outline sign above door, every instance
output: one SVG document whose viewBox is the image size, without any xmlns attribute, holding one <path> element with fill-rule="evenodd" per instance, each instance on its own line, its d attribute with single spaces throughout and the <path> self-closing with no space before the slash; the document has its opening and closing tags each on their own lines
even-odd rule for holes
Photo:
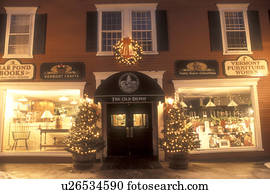
<svg viewBox="0 0 270 194">
<path fill-rule="evenodd" d="M 138 72 L 126 71 L 128 72 L 122 72 L 114 74 L 102 82 L 96 91 L 94 96 L 95 102 L 139 102 L 160 101 L 164 101 L 165 95 L 163 91 L 157 82 L 153 79 L 146 75 L 142 73 Z"/>
</svg>

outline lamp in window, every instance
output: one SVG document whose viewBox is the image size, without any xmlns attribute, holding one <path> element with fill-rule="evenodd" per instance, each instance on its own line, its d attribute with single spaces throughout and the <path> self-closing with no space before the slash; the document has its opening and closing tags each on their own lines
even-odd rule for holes
<svg viewBox="0 0 270 194">
<path fill-rule="evenodd" d="M 226 106 L 231 107 L 235 107 L 239 105 L 231 98 L 230 97 L 230 101 L 228 105 Z"/>
<path fill-rule="evenodd" d="M 48 110 L 45 110 L 42 115 L 41 118 L 42 119 L 43 119 L 45 123 L 46 121 L 46 129 L 50 128 L 49 127 L 49 123 L 53 117 L 52 113 Z"/>
<path fill-rule="evenodd" d="M 208 104 L 207 102 L 206 107 L 215 107 L 216 106 L 212 101 L 210 97 Z"/>
</svg>

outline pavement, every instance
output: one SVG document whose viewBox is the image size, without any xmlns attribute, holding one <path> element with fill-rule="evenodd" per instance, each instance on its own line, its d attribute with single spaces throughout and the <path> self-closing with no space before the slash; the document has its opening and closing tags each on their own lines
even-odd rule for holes
<svg viewBox="0 0 270 194">
<path fill-rule="evenodd" d="M 108 169 L 104 170 L 101 163 L 95 163 L 92 169 L 86 170 L 77 170 L 73 169 L 72 164 L 66 163 L 0 163 L 0 179 L 117 179 L 121 178 L 130 179 L 161 179 L 159 178 L 166 179 L 270 179 L 270 170 L 264 162 L 218 162 L 214 163 L 200 162 L 190 162 L 188 170 L 178 170 L 170 169 L 167 162 L 161 162 L 161 168 L 153 169 Z"/>
</svg>

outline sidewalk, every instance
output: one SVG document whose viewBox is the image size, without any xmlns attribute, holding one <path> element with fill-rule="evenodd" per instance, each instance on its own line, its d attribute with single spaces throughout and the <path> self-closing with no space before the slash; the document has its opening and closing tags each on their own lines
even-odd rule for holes
<svg viewBox="0 0 270 194">
<path fill-rule="evenodd" d="M 168 163 L 162 162 L 162 168 L 156 169 L 135 169 L 101 170 L 102 163 L 96 163 L 93 168 L 85 171 L 74 170 L 71 164 L 51 164 L 53 163 L 39 164 L 0 164 L 0 179 L 10 178 L 13 179 L 80 179 L 91 179 L 128 178 L 132 178 L 136 179 L 147 178 L 151 179 L 162 178 L 200 179 L 256 179 L 261 178 L 266 179 L 270 179 L 270 169 L 264 166 L 264 162 L 241 162 L 215 163 L 191 162 L 188 170 L 175 170 L 168 168 Z"/>
</svg>

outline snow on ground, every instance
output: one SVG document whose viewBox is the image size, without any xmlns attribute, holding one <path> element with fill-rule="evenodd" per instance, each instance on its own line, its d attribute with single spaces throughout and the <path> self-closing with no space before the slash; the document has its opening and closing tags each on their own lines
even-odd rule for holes
<svg viewBox="0 0 270 194">
<path fill-rule="evenodd" d="M 24 179 L 96 179 L 115 179 L 119 178 L 134 179 L 140 179 L 144 178 L 155 179 L 163 178 L 168 179 L 244 179 L 254 179 L 259 178 L 270 179 L 270 169 L 265 166 L 265 162 L 219 162 L 215 163 L 191 162 L 188 170 L 176 170 L 168 168 L 168 163 L 165 162 L 161 163 L 162 168 L 154 169 L 112 169 L 102 170 L 102 163 L 96 163 L 93 168 L 85 171 L 79 170 L 75 170 L 72 168 L 72 164 L 61 164 L 57 163 L 35 164 L 24 163 L 16 164 L 0 164 L 0 179 L 11 179 L 15 178 Z"/>
</svg>

